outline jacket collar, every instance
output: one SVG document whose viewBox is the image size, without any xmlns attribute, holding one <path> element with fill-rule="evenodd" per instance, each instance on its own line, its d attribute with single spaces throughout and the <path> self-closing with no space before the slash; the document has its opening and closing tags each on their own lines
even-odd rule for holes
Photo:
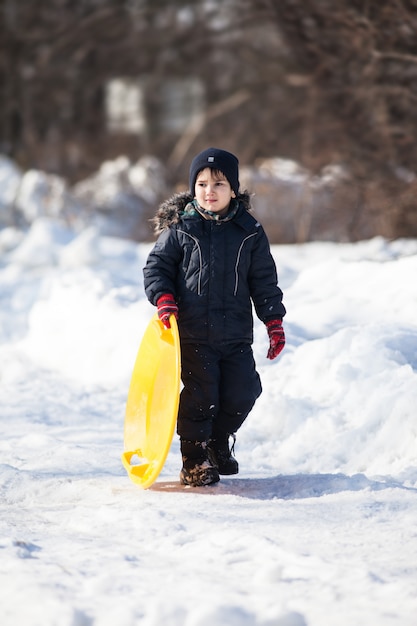
<svg viewBox="0 0 417 626">
<path fill-rule="evenodd" d="M 153 219 L 151 220 L 154 225 L 155 233 L 159 234 L 164 230 L 173 224 L 178 223 L 186 210 L 187 205 L 193 202 L 193 196 L 188 192 L 183 192 L 174 195 L 160 205 Z M 251 210 L 250 195 L 246 191 L 238 195 L 237 199 L 239 204 L 234 219 L 240 223 L 244 227 L 249 227 L 249 222 L 253 228 L 253 219 L 248 212 Z"/>
</svg>

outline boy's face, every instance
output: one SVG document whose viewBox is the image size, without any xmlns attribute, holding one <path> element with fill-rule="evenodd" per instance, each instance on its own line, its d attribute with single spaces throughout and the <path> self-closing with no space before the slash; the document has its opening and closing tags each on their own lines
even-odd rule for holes
<svg viewBox="0 0 417 626">
<path fill-rule="evenodd" d="M 195 197 L 199 205 L 204 209 L 220 215 L 226 215 L 231 199 L 236 197 L 236 196 L 225 176 L 219 171 L 214 171 L 210 168 L 206 168 L 198 173 L 195 186 Z"/>
</svg>

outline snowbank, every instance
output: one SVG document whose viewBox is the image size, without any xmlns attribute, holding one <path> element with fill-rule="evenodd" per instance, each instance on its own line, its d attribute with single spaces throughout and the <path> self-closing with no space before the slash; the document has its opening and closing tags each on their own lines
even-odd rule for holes
<svg viewBox="0 0 417 626">
<path fill-rule="evenodd" d="M 238 435 L 236 450 L 241 470 L 237 477 L 224 477 L 215 488 L 187 489 L 179 486 L 180 455 L 176 437 L 162 475 L 151 489 L 143 492 L 130 483 L 121 464 L 124 407 L 131 371 L 141 335 L 153 311 L 143 294 L 141 270 L 150 247 L 100 235 L 96 227 L 77 233 L 44 217 L 35 221 L 25 237 L 12 229 L 0 232 L 0 452 L 0 613 L 3 626 L 25 623 L 34 626 L 156 626 L 163 623 L 172 626 L 348 626 L 360 624 L 415 626 L 416 605 L 417 547 L 415 532 L 417 479 L 415 407 L 417 403 L 417 241 L 370 240 L 355 244 L 313 244 L 273 247 L 288 310 L 285 322 L 288 346 L 277 363 L 266 361 L 267 339 L 263 324 L 256 322 L 254 351 L 265 391 Z"/>
</svg>

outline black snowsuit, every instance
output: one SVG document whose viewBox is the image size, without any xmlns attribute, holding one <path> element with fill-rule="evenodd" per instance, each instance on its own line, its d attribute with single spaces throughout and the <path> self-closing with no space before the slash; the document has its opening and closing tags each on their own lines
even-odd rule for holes
<svg viewBox="0 0 417 626">
<path fill-rule="evenodd" d="M 286 311 L 282 303 L 282 290 L 278 287 L 276 269 L 267 238 L 262 227 L 250 213 L 249 194 L 238 195 L 239 207 L 235 216 L 230 221 L 206 219 L 196 211 L 188 213 L 187 208 L 193 197 L 188 192 L 175 196 L 161 205 L 154 220 L 160 235 L 148 258 L 144 271 L 144 286 L 148 298 L 155 306 L 160 295 L 173 294 L 179 309 L 178 325 L 180 333 L 183 389 L 181 393 L 178 420 L 178 433 L 183 440 L 202 441 L 236 431 L 243 423 L 261 392 L 261 385 L 252 353 L 253 331 L 252 302 L 258 317 L 264 322 L 283 317 Z"/>
</svg>

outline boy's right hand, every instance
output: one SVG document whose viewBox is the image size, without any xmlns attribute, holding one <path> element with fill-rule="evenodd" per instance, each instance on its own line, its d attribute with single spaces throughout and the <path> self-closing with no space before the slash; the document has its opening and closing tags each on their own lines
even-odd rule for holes
<svg viewBox="0 0 417 626">
<path fill-rule="evenodd" d="M 164 294 L 158 298 L 157 303 L 157 313 L 159 318 L 163 324 L 167 329 L 171 328 L 170 322 L 169 320 L 171 315 L 174 315 L 177 320 L 178 318 L 178 307 L 172 294 Z"/>
</svg>

